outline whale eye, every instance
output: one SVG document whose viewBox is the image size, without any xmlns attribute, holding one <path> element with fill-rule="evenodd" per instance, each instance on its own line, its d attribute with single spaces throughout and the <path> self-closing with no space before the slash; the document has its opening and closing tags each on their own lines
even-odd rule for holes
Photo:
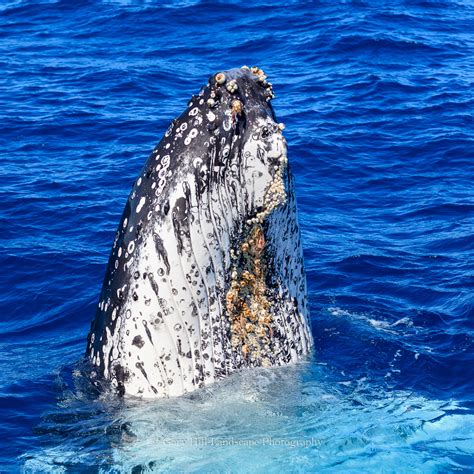
<svg viewBox="0 0 474 474">
<path fill-rule="evenodd" d="M 262 139 L 263 138 L 267 138 L 269 137 L 271 133 L 268 127 L 263 127 L 261 134 Z"/>
</svg>

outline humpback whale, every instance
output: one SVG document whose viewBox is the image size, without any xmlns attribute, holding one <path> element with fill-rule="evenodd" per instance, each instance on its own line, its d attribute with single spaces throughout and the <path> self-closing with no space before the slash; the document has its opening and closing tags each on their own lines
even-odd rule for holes
<svg viewBox="0 0 474 474">
<path fill-rule="evenodd" d="M 292 173 L 288 166 L 286 142 L 270 102 L 274 95 L 272 85 L 261 68 L 245 66 L 213 74 L 198 95 L 193 96 L 184 113 L 172 122 L 162 139 L 152 152 L 133 186 L 115 236 L 97 309 L 88 337 L 86 355 L 90 363 L 92 380 L 106 382 L 117 394 L 151 398 L 178 396 L 208 385 L 242 368 L 279 366 L 295 362 L 309 353 L 313 344 L 308 313 L 306 284 Z"/>
</svg>

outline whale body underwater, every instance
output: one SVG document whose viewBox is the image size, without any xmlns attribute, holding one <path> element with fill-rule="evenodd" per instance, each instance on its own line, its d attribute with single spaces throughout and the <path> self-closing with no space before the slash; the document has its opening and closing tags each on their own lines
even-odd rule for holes
<svg viewBox="0 0 474 474">
<path fill-rule="evenodd" d="M 104 383 L 120 395 L 154 398 L 176 396 L 204 387 L 242 368 L 279 366 L 295 362 L 310 353 L 313 344 L 309 320 L 305 273 L 292 174 L 288 166 L 286 142 L 282 134 L 283 124 L 277 123 L 270 101 L 275 94 L 262 69 L 244 67 L 214 74 L 198 95 L 193 96 L 184 113 L 172 122 L 161 141 L 154 149 L 134 184 L 116 233 L 95 318 L 91 325 L 86 351 L 93 381 Z"/>
</svg>

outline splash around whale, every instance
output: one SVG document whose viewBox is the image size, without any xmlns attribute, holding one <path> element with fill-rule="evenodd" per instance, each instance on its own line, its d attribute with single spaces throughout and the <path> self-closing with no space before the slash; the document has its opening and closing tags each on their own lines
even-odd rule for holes
<svg viewBox="0 0 474 474">
<path fill-rule="evenodd" d="M 272 86 L 261 69 L 244 67 L 215 74 L 197 96 L 193 96 L 184 113 L 170 125 L 163 138 L 150 155 L 134 185 L 124 210 L 112 248 L 96 315 L 89 334 L 86 353 L 92 367 L 91 379 L 109 384 L 118 394 L 152 398 L 177 396 L 205 386 L 241 368 L 290 364 L 311 352 L 312 341 L 306 297 L 306 284 L 292 175 L 288 165 L 283 125 L 277 123 L 270 101 L 273 97 Z"/>
</svg>

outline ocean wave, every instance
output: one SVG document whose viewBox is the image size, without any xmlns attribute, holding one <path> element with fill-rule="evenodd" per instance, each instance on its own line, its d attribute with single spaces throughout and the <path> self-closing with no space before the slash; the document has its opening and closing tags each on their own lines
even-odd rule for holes
<svg viewBox="0 0 474 474">
<path fill-rule="evenodd" d="M 271 471 L 319 470 L 398 471 L 402 457 L 408 471 L 465 471 L 474 458 L 469 440 L 473 406 L 473 222 L 472 43 L 470 39 L 474 10 L 469 1 L 357 2 L 301 1 L 214 2 L 202 1 L 9 1 L 0 4 L 0 147 L 2 151 L 0 221 L 2 246 L 0 312 L 0 467 L 8 471 L 125 470 L 212 470 L 212 466 Z M 315 343 L 314 357 L 301 367 L 242 374 L 191 397 L 142 405 L 120 401 L 90 392 L 80 365 L 115 230 L 131 186 L 144 161 L 170 123 L 213 72 L 246 64 L 263 67 L 277 92 L 274 106 L 278 119 L 285 122 L 290 161 L 295 176 Z M 247 451 L 241 446 L 164 446 L 163 437 L 176 441 L 184 432 L 206 438 L 259 440 L 266 431 L 282 442 L 317 439 L 318 446 L 261 445 Z"/>
</svg>

